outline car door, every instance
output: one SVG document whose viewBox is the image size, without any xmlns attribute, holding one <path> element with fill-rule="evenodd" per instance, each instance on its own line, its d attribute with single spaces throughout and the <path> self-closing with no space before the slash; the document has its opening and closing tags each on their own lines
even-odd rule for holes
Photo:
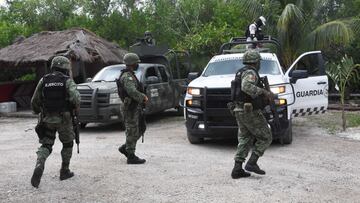
<svg viewBox="0 0 360 203">
<path fill-rule="evenodd" d="M 158 73 L 158 67 L 156 66 L 150 66 L 145 69 L 144 80 L 145 81 L 146 95 L 148 96 L 149 100 L 147 104 L 147 112 L 150 113 L 154 113 L 160 111 L 161 111 L 162 107 L 161 106 L 161 99 L 160 94 L 161 86 L 160 77 Z M 159 81 L 155 82 L 148 83 L 150 77 L 157 77 Z"/>
<path fill-rule="evenodd" d="M 325 72 L 325 68 L 324 61 L 322 56 L 321 51 L 314 51 L 302 54 L 293 64 L 288 70 L 285 75 L 289 78 L 290 84 L 292 85 L 294 93 L 294 101 L 292 101 L 289 109 L 292 117 L 306 116 L 309 115 L 325 113 L 327 109 L 328 105 L 328 78 Z M 303 77 L 297 77 L 300 75 L 296 73 L 304 73 Z"/>
<path fill-rule="evenodd" d="M 171 86 L 169 79 L 169 75 L 166 70 L 164 66 L 158 66 L 159 75 L 161 76 L 161 80 L 160 78 L 161 84 L 160 83 L 161 87 L 159 90 L 159 93 L 162 100 L 162 108 L 164 109 L 168 109 L 172 107 L 173 107 L 174 99 L 174 92 Z"/>
</svg>

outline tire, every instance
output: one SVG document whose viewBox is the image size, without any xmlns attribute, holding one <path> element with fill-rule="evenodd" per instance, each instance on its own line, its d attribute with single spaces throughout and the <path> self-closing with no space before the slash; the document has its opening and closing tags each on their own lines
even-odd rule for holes
<svg viewBox="0 0 360 203">
<path fill-rule="evenodd" d="M 184 114 L 184 108 L 179 106 L 177 108 L 176 106 L 177 113 L 176 111 L 176 116 L 183 116 Z"/>
<path fill-rule="evenodd" d="M 187 132 L 187 136 L 188 140 L 191 144 L 200 144 L 204 143 L 204 138 L 200 138 L 195 136 L 189 132 Z"/>
<path fill-rule="evenodd" d="M 126 130 L 126 127 L 124 121 L 123 121 L 121 122 L 120 123 L 120 129 L 122 130 Z"/>
<path fill-rule="evenodd" d="M 289 126 L 288 128 L 283 135 L 281 139 L 281 143 L 284 144 L 291 144 L 293 139 L 292 130 L 292 120 L 289 120 Z"/>
<path fill-rule="evenodd" d="M 87 124 L 88 123 L 80 123 L 80 127 L 81 129 L 85 129 L 85 128 Z"/>
</svg>

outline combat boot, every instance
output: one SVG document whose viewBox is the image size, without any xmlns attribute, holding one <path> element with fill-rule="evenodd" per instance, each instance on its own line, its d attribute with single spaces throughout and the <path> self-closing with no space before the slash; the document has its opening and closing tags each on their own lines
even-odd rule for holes
<svg viewBox="0 0 360 203">
<path fill-rule="evenodd" d="M 36 165 L 31 179 L 31 183 L 33 187 L 38 188 L 39 184 L 40 184 L 41 178 L 43 174 L 45 163 L 45 161 L 43 160 L 38 159 L 36 163 Z"/>
<path fill-rule="evenodd" d="M 138 157 L 134 154 L 129 154 L 127 160 L 127 164 L 143 164 L 147 161 L 144 159 L 142 159 Z"/>
<path fill-rule="evenodd" d="M 234 179 L 236 179 L 244 177 L 249 177 L 251 174 L 247 172 L 244 170 L 243 170 L 242 166 L 242 162 L 236 161 L 235 160 L 235 164 L 231 174 L 231 177 Z"/>
<path fill-rule="evenodd" d="M 247 163 L 245 167 L 245 170 L 256 173 L 260 175 L 265 175 L 265 171 L 261 169 L 260 168 L 257 164 L 257 162 L 259 158 L 259 156 L 254 153 L 252 153 L 250 158 Z"/>
<path fill-rule="evenodd" d="M 60 170 L 60 180 L 65 180 L 70 178 L 74 176 L 74 173 L 70 171 L 69 167 L 69 163 L 64 163 L 63 161 L 62 166 Z"/>
<path fill-rule="evenodd" d="M 128 153 L 126 149 L 126 145 L 124 143 L 123 145 L 118 148 L 120 149 L 118 149 L 120 153 L 121 153 L 126 157 L 128 157 Z"/>
</svg>

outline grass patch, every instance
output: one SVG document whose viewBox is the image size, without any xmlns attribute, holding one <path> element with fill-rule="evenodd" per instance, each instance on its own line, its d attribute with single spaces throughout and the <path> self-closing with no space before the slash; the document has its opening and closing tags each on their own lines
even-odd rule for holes
<svg viewBox="0 0 360 203">
<path fill-rule="evenodd" d="M 308 117 L 308 119 L 319 127 L 327 129 L 327 130 L 330 134 L 334 134 L 338 132 L 342 131 L 342 125 L 341 112 L 339 111 L 328 111 L 326 114 L 313 116 Z M 360 125 L 360 112 L 346 112 L 345 114 L 347 122 L 347 127 L 359 127 Z"/>
<path fill-rule="evenodd" d="M 348 127 L 356 127 L 360 126 L 360 112 L 355 112 L 357 113 L 350 113 L 352 114 L 348 113 L 346 114 Z"/>
</svg>

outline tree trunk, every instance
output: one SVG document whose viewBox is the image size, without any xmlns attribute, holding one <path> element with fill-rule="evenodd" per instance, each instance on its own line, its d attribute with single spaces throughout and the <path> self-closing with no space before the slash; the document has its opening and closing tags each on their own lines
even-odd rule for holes
<svg viewBox="0 0 360 203">
<path fill-rule="evenodd" d="M 344 87 L 340 89 L 341 94 L 341 98 L 342 112 L 342 123 L 343 131 L 346 131 L 346 124 L 345 109 L 345 87 Z"/>
<path fill-rule="evenodd" d="M 342 123 L 343 131 L 346 131 L 346 121 L 345 112 L 344 107 L 345 109 L 344 104 L 342 104 Z"/>
</svg>

